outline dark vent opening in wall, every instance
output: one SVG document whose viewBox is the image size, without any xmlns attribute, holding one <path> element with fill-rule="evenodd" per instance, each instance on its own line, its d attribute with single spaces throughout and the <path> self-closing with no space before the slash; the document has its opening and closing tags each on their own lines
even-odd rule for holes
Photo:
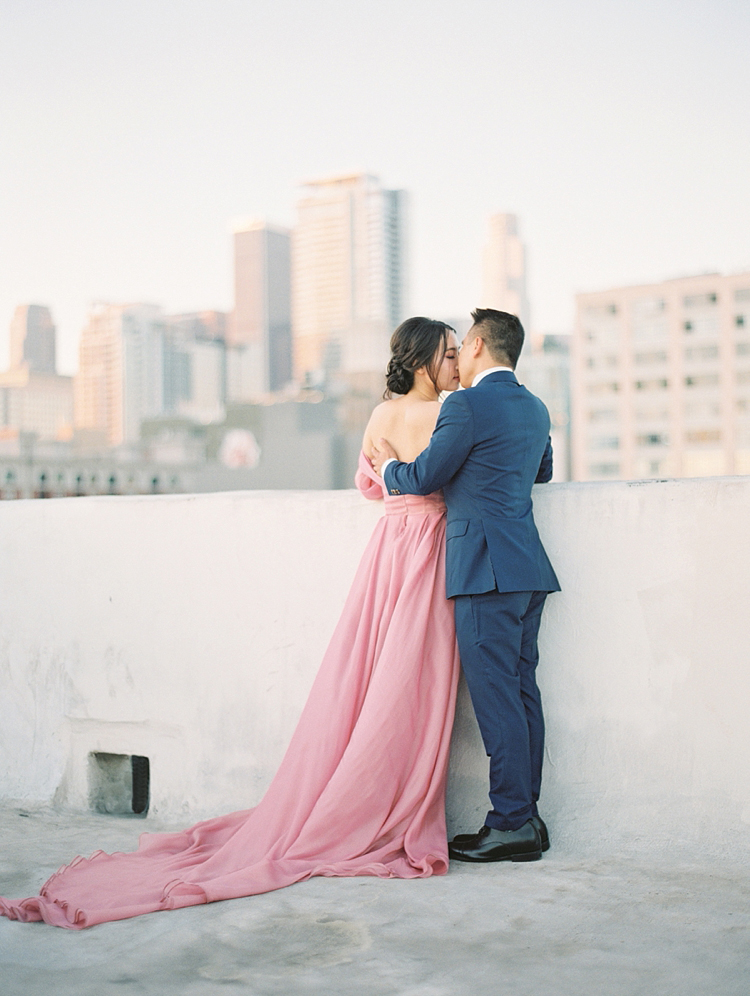
<svg viewBox="0 0 750 996">
<path fill-rule="evenodd" d="M 148 757 L 137 755 L 115 754 L 100 752 L 91 752 L 89 756 L 89 797 L 91 808 L 97 812 L 115 815 L 134 815 L 144 817 L 148 812 L 150 793 L 150 766 Z"/>
<path fill-rule="evenodd" d="M 141 815 L 147 813 L 149 802 L 149 791 L 150 769 L 148 756 L 131 755 L 132 781 L 132 810 L 134 814 Z"/>
</svg>

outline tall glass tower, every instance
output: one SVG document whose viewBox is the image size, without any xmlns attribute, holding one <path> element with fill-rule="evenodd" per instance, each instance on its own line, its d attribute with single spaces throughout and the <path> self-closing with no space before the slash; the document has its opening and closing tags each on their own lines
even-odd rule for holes
<svg viewBox="0 0 750 996">
<path fill-rule="evenodd" d="M 298 222 L 292 237 L 292 316 L 295 378 L 301 383 L 322 385 L 335 378 L 382 373 L 387 361 L 390 334 L 406 313 L 405 248 L 405 192 L 383 189 L 377 177 L 360 172 L 307 183 L 298 206 Z"/>
</svg>

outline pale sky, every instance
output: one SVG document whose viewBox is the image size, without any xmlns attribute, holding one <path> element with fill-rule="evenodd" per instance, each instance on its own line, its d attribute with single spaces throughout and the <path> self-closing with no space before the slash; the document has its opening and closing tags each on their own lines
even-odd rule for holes
<svg viewBox="0 0 750 996">
<path fill-rule="evenodd" d="M 237 217 L 260 216 L 291 226 L 301 180 L 364 168 L 410 193 L 411 312 L 442 318 L 465 314 L 477 303 L 481 278 L 481 249 L 491 212 L 516 211 L 528 252 L 533 329 L 569 331 L 576 292 L 693 273 L 750 270 L 750 4 L 745 0 L 374 0 L 0 0 L 0 367 L 6 364 L 7 328 L 15 304 L 48 304 L 58 327 L 62 372 L 76 369 L 78 338 L 90 301 L 153 301 L 171 312 L 232 307 L 231 223 Z"/>
</svg>

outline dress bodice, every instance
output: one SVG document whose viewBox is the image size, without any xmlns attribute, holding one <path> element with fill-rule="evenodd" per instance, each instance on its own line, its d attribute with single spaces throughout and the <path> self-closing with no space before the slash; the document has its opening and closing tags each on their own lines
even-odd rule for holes
<svg viewBox="0 0 750 996">
<path fill-rule="evenodd" d="M 401 495 L 395 496 L 387 495 L 384 497 L 385 515 L 392 515 L 443 513 L 446 508 L 441 491 L 426 496 L 410 495 Z"/>
</svg>

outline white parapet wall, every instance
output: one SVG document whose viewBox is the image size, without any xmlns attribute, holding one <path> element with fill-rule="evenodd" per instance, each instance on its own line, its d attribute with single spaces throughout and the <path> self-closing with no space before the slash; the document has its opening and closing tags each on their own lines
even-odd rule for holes
<svg viewBox="0 0 750 996">
<path fill-rule="evenodd" d="M 0 511 L 0 800 L 81 810 L 91 806 L 90 755 L 97 752 L 150 758 L 150 818 L 186 822 L 256 804 L 272 777 L 296 723 L 360 556 L 382 508 L 353 492 L 252 492 L 182 496 L 96 498 L 3 502 Z M 750 478 L 550 485 L 535 489 L 536 520 L 564 590 L 550 597 L 542 625 L 540 677 L 549 731 L 541 809 L 559 840 L 584 849 L 682 847 L 703 853 L 745 848 L 750 841 Z M 447 800 L 450 829 L 475 830 L 485 813 L 487 765 L 464 688 L 460 691 Z"/>
</svg>

